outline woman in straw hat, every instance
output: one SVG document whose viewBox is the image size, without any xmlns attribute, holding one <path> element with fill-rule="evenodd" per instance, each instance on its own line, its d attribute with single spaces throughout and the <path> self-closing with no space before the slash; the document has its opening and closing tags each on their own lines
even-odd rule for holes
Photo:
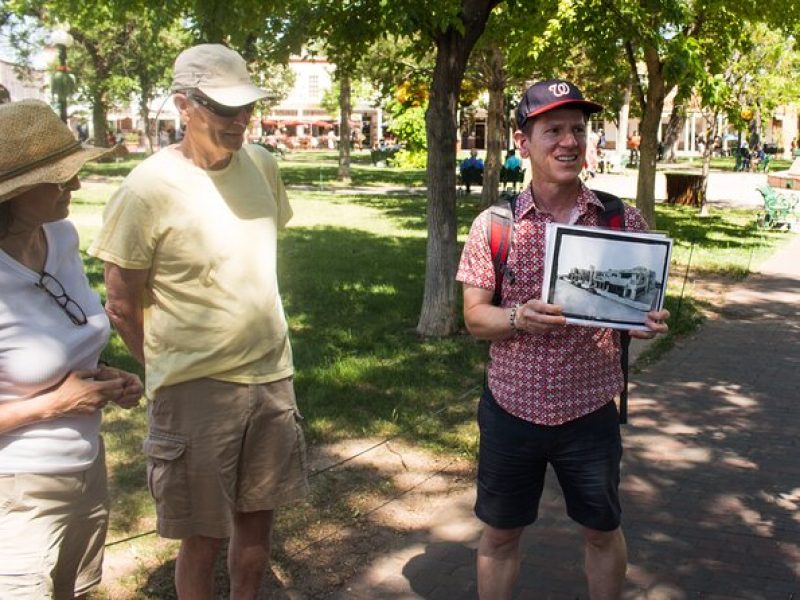
<svg viewBox="0 0 800 600">
<path fill-rule="evenodd" d="M 108 512 L 103 444 L 99 435 L 100 411 L 109 401 L 128 408 L 137 404 L 143 388 L 137 376 L 109 367 L 98 367 L 99 356 L 108 339 L 110 326 L 98 296 L 91 289 L 83 270 L 75 227 L 66 219 L 72 190 L 80 189 L 77 172 L 86 161 L 104 154 L 104 149 L 85 149 L 47 104 L 33 99 L 0 105 L 0 331 L 0 598 L 77 598 L 99 582 Z"/>
</svg>

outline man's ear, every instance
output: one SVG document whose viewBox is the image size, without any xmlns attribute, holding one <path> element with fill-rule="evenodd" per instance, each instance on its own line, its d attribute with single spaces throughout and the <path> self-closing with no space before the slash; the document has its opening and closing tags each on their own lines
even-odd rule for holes
<svg viewBox="0 0 800 600">
<path fill-rule="evenodd" d="M 173 101 L 180 115 L 183 122 L 187 122 L 189 118 L 189 108 L 191 104 L 189 100 L 185 94 L 181 93 L 176 93 L 173 97 Z"/>
<path fill-rule="evenodd" d="M 515 144 L 519 150 L 521 158 L 528 158 L 529 156 L 528 147 L 529 141 L 526 135 L 520 130 L 516 130 L 513 135 Z"/>
</svg>

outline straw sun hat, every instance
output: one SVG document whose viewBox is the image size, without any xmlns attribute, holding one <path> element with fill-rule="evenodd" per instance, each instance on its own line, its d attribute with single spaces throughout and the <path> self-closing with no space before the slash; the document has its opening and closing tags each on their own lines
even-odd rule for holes
<svg viewBox="0 0 800 600">
<path fill-rule="evenodd" d="M 85 148 L 47 104 L 38 100 L 23 100 L 0 105 L 0 193 L 0 202 L 10 199 L 38 185 L 45 183 L 63 184 L 73 178 L 87 161 L 101 157 L 114 149 L 102 148 Z"/>
</svg>

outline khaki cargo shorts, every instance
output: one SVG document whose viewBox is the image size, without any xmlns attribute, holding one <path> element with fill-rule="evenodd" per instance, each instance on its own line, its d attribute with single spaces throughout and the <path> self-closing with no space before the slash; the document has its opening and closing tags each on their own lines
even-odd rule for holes
<svg viewBox="0 0 800 600">
<path fill-rule="evenodd" d="M 199 535 L 214 538 L 229 538 L 232 532 L 234 513 L 271 510 L 305 497 L 308 491 L 305 443 L 295 398 L 292 377 L 273 382 L 250 385 L 207 379 L 194 380 L 157 390 L 148 406 L 149 431 L 143 447 L 148 460 L 147 471 L 148 488 L 156 503 L 158 533 L 166 538 L 183 539 Z"/>
<path fill-rule="evenodd" d="M 108 518 L 108 506 L 104 450 L 101 438 L 97 457 L 88 470 L 66 474 L 0 474 L 0 600 L 71 599 L 86 592 L 100 582 Z"/>
</svg>

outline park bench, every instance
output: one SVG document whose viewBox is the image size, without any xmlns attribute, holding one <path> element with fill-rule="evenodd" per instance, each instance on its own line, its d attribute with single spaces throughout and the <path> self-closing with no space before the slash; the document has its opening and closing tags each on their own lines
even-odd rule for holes
<svg viewBox="0 0 800 600">
<path fill-rule="evenodd" d="M 764 211 L 758 215 L 758 223 L 759 227 L 770 229 L 781 227 L 792 228 L 797 222 L 797 217 L 795 214 L 799 199 L 793 192 L 779 192 L 773 188 L 765 185 L 757 188 L 764 200 Z"/>
<path fill-rule="evenodd" d="M 267 150 L 271 153 L 277 158 L 281 159 L 285 158 L 285 153 L 283 149 L 275 145 L 260 141 L 255 143 L 261 146 Z"/>
<path fill-rule="evenodd" d="M 400 147 L 388 147 L 384 148 L 373 148 L 370 152 L 370 156 L 373 166 L 377 166 L 380 163 L 386 164 L 388 160 L 392 158 L 398 151 Z"/>
<path fill-rule="evenodd" d="M 745 172 L 750 171 L 751 167 L 751 157 L 749 148 L 745 147 L 741 147 L 737 149 L 735 156 L 735 161 L 734 172 Z"/>
<path fill-rule="evenodd" d="M 471 185 L 483 185 L 483 172 L 481 169 L 473 168 L 465 168 L 459 172 L 458 178 L 459 186 L 463 185 L 465 189 L 464 193 L 469 194 Z"/>
<path fill-rule="evenodd" d="M 499 175 L 500 184 L 503 190 L 511 189 L 516 191 L 518 183 L 520 187 L 524 180 L 524 171 L 520 166 L 512 169 L 508 169 L 505 167 L 501 167 L 500 176 Z"/>
</svg>

